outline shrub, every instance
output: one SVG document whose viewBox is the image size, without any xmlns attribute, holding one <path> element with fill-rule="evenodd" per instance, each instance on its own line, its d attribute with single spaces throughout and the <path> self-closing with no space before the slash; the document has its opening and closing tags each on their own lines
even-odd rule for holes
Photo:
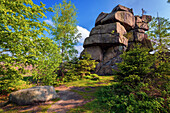
<svg viewBox="0 0 170 113">
<path fill-rule="evenodd" d="M 90 75 L 91 74 L 91 70 L 92 71 L 95 69 L 97 62 L 94 62 L 96 61 L 91 59 L 91 55 L 85 52 L 81 57 L 79 61 L 78 62 L 78 66 L 77 64 L 78 71 L 82 78 L 87 75 Z"/>
<path fill-rule="evenodd" d="M 133 49 L 127 52 L 126 52 L 121 55 L 123 61 L 121 63 L 117 64 L 119 69 L 120 70 L 116 72 L 116 79 L 119 83 L 113 86 L 102 88 L 97 94 L 98 94 L 98 99 L 99 103 L 104 104 L 105 104 L 106 108 L 113 112 L 119 113 L 132 112 L 138 113 L 139 112 L 152 113 L 152 112 L 156 113 L 161 112 L 169 113 L 169 90 L 168 86 L 169 83 L 167 75 L 168 73 L 169 67 L 167 63 L 167 59 L 161 57 L 156 54 L 154 55 L 150 55 L 148 50 L 144 48 L 140 48 L 142 47 L 140 45 L 136 45 Z"/>
<path fill-rule="evenodd" d="M 92 80 L 99 80 L 99 76 L 96 74 L 91 74 L 84 77 L 84 78 Z"/>
</svg>

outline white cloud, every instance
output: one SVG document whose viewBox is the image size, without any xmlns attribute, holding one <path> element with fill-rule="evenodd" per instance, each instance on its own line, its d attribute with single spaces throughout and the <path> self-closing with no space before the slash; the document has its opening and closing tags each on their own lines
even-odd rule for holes
<svg viewBox="0 0 170 113">
<path fill-rule="evenodd" d="M 78 57 L 80 54 L 83 50 L 84 49 L 82 45 L 78 46 L 75 46 L 75 48 L 78 52 Z"/>
<path fill-rule="evenodd" d="M 54 27 L 55 27 L 52 21 L 52 19 L 47 19 L 49 20 L 44 20 L 46 23 Z"/>
<path fill-rule="evenodd" d="M 90 32 L 86 29 L 80 26 L 77 26 L 78 32 L 79 33 L 81 33 L 82 38 L 80 39 L 79 40 L 80 43 L 84 43 L 85 38 L 89 37 Z"/>
<path fill-rule="evenodd" d="M 80 32 L 82 37 L 83 38 L 79 39 L 79 45 L 75 46 L 75 47 L 78 51 L 78 56 L 79 56 L 81 52 L 82 52 L 84 48 L 83 49 L 83 45 L 85 38 L 89 37 L 90 32 L 86 29 L 80 26 L 77 26 L 78 32 L 79 34 Z"/>
</svg>

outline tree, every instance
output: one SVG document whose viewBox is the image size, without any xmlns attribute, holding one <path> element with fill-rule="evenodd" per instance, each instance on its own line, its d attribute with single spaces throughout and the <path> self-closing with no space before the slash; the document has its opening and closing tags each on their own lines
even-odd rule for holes
<svg viewBox="0 0 170 113">
<path fill-rule="evenodd" d="M 78 31 L 77 29 L 77 25 L 76 14 L 77 14 L 75 6 L 70 2 L 72 1 L 67 2 L 67 0 L 63 0 L 63 1 L 62 5 L 61 3 L 57 5 L 57 3 L 54 7 L 54 11 L 55 13 L 52 19 L 53 22 L 55 27 L 52 28 L 52 33 L 54 36 L 54 38 L 53 38 L 57 43 L 59 46 L 61 53 L 62 58 L 62 62 L 69 60 L 69 58 L 74 57 L 75 53 L 77 53 L 77 50 L 75 50 L 74 45 L 76 45 L 80 36 L 80 34 L 76 35 Z"/>
<path fill-rule="evenodd" d="M 24 68 L 22 67 L 32 64 L 35 68 L 35 66 L 39 65 L 39 59 L 44 55 L 42 51 L 46 51 L 44 50 L 40 50 L 43 48 L 39 48 L 41 41 L 44 41 L 43 37 L 39 39 L 39 35 L 42 35 L 44 31 L 48 31 L 46 27 L 49 26 L 44 22 L 40 22 L 39 18 L 47 17 L 43 14 L 47 11 L 52 11 L 52 8 L 45 8 L 45 4 L 41 2 L 41 5 L 39 6 L 33 3 L 32 0 L 0 0 L 0 53 L 0 77 L 1 75 L 0 82 L 0 91 L 5 90 L 6 90 L 6 86 L 12 82 L 14 83 L 18 81 L 18 79 L 21 79 L 24 72 Z M 47 45 L 53 47 L 53 43 L 50 42 L 50 45 L 46 43 L 41 44 L 42 47 Z M 47 39 L 48 41 L 51 39 Z M 18 69 L 15 68 L 18 67 Z M 56 48 L 57 50 L 57 45 Z M 48 55 L 50 54 L 45 54 Z"/>
<path fill-rule="evenodd" d="M 140 83 L 141 82 L 146 83 L 146 82 L 150 77 L 150 73 L 154 72 L 153 71 L 153 69 L 151 68 L 154 64 L 154 57 L 149 55 L 149 50 L 145 48 L 141 48 L 141 45 L 136 44 L 131 50 L 122 54 L 121 57 L 123 60 L 122 62 L 117 64 L 119 69 L 120 70 L 116 72 L 118 76 L 117 75 L 117 79 L 118 81 L 123 83 L 128 84 L 133 87 L 134 87 Z"/>
<path fill-rule="evenodd" d="M 37 46 L 37 47 L 39 50 L 39 52 L 37 54 L 38 57 L 36 65 L 33 71 L 33 78 L 36 79 L 37 85 L 39 85 L 39 83 L 40 83 L 44 85 L 54 85 L 58 84 L 57 81 L 57 77 L 58 75 L 56 73 L 61 62 L 61 55 L 59 53 L 59 49 L 57 44 L 52 40 L 48 38 L 43 38 L 39 39 L 41 41 L 38 41 Z"/>
<path fill-rule="evenodd" d="M 169 3 L 170 3 L 170 0 L 166 1 Z"/>
<path fill-rule="evenodd" d="M 92 70 L 93 72 L 96 66 L 97 62 L 94 62 L 96 61 L 91 59 L 91 55 L 85 52 L 81 57 L 77 64 L 77 72 L 81 75 L 81 79 L 82 78 L 87 75 L 90 75 Z"/>
<path fill-rule="evenodd" d="M 148 35 L 148 37 L 151 39 L 154 49 L 160 51 L 160 50 L 163 51 L 169 51 L 168 49 L 170 46 L 170 21 L 167 19 L 160 17 L 155 18 L 155 16 L 150 23 L 149 25 L 150 29 L 148 33 L 147 31 Z"/>
</svg>

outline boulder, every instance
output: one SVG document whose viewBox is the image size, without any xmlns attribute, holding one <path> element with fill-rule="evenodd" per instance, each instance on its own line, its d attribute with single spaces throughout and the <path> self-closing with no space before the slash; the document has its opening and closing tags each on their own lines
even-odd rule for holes
<svg viewBox="0 0 170 113">
<path fill-rule="evenodd" d="M 124 50 L 125 52 L 125 47 L 123 46 L 115 46 L 117 47 L 112 47 L 108 48 L 105 54 L 104 55 L 103 62 L 104 64 L 108 62 L 113 58 L 117 56 L 118 56 L 123 53 Z"/>
<path fill-rule="evenodd" d="M 142 29 L 135 29 L 136 32 L 144 33 L 146 32 Z"/>
<path fill-rule="evenodd" d="M 135 28 L 138 29 L 142 29 L 146 31 L 150 30 L 149 29 L 149 27 L 147 23 L 143 22 L 139 23 L 136 23 L 136 24 Z"/>
<path fill-rule="evenodd" d="M 56 92 L 53 86 L 36 86 L 38 87 L 34 87 L 27 89 L 25 89 L 13 92 L 10 94 L 9 99 L 10 102 L 15 103 L 19 105 L 29 105 L 42 102 L 45 102 L 56 98 L 59 97 Z"/>
<path fill-rule="evenodd" d="M 128 40 L 130 42 L 134 42 L 132 41 L 137 42 L 141 42 L 146 36 L 146 34 L 144 33 L 137 32 L 134 30 L 129 31 L 126 35 L 124 35 Z"/>
<path fill-rule="evenodd" d="M 148 15 L 142 15 L 141 19 L 142 19 L 143 22 L 148 23 L 152 20 L 152 16 Z"/>
<path fill-rule="evenodd" d="M 147 40 L 147 36 L 146 33 L 144 37 L 140 43 L 141 45 L 142 43 L 142 47 L 145 47 L 151 50 L 150 51 L 154 50 L 153 49 L 151 42 L 148 38 Z M 137 42 L 128 42 L 128 46 L 127 51 L 128 51 L 134 47 L 134 44 Z"/>
<path fill-rule="evenodd" d="M 139 17 L 141 16 L 135 16 L 135 22 L 137 23 L 141 23 L 142 21 L 143 20 Z"/>
<path fill-rule="evenodd" d="M 102 49 L 98 46 L 92 46 L 85 48 L 81 54 L 82 57 L 82 54 L 86 52 L 91 55 L 91 58 L 95 60 L 100 62 L 101 60 L 102 62 L 103 56 Z"/>
<path fill-rule="evenodd" d="M 114 23 L 112 23 L 103 25 L 99 25 L 93 28 L 90 33 L 90 36 L 97 34 L 106 34 L 106 33 L 110 34 L 114 32 L 115 33 L 117 33 L 122 34 L 122 35 L 127 33 L 125 28 L 118 22 Z"/>
<path fill-rule="evenodd" d="M 113 70 L 118 70 L 118 68 L 116 64 L 116 63 L 120 63 L 122 60 L 120 57 L 120 55 L 116 55 L 118 56 L 111 58 L 113 59 L 108 60 L 110 61 L 104 64 L 104 63 L 97 64 L 101 66 L 100 67 L 96 73 L 99 75 L 110 75 L 114 74 Z"/>
<path fill-rule="evenodd" d="M 95 22 L 95 26 L 100 25 L 101 24 L 101 20 L 107 16 L 109 14 L 107 13 L 101 12 L 97 18 Z"/>
<path fill-rule="evenodd" d="M 119 11 L 127 11 L 133 14 L 133 9 L 128 8 L 119 4 L 119 5 L 116 6 L 112 11 L 112 13 Z"/>
<path fill-rule="evenodd" d="M 143 47 L 149 48 L 152 52 L 153 49 L 152 44 L 150 40 L 146 38 L 144 38 L 141 42 Z"/>
<path fill-rule="evenodd" d="M 104 24 L 113 23 L 117 21 L 121 23 L 125 28 L 127 31 L 128 31 L 134 28 L 135 26 L 135 18 L 133 14 L 127 11 L 116 11 L 118 12 L 108 14 L 106 17 L 101 20 L 101 23 Z"/>
<path fill-rule="evenodd" d="M 109 65 L 103 65 L 97 73 L 99 75 L 109 75 L 113 74 L 112 67 Z"/>
<path fill-rule="evenodd" d="M 100 46 L 113 46 L 113 44 L 117 44 L 117 45 L 121 44 L 127 46 L 128 44 L 128 39 L 122 35 L 118 34 L 95 34 L 97 35 L 93 35 L 85 39 L 83 47 L 87 48 L 85 47 L 94 45 L 97 46 L 95 45 Z"/>
</svg>

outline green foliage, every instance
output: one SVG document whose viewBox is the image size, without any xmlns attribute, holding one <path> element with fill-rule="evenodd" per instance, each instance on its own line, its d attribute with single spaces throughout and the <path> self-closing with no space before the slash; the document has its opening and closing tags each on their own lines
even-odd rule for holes
<svg viewBox="0 0 170 113">
<path fill-rule="evenodd" d="M 84 78 L 92 80 L 99 80 L 99 76 L 96 74 L 91 74 L 84 77 Z"/>
<path fill-rule="evenodd" d="M 94 62 L 96 61 L 91 59 L 91 55 L 86 53 L 86 51 L 81 57 L 79 61 L 78 62 L 78 66 L 77 64 L 78 71 L 82 78 L 87 75 L 90 75 L 91 74 L 91 70 L 92 71 L 95 69 L 97 62 Z"/>
<path fill-rule="evenodd" d="M 151 75 L 149 74 L 153 72 L 153 69 L 151 67 L 153 66 L 155 58 L 149 54 L 149 50 L 145 48 L 140 48 L 141 45 L 136 45 L 132 50 L 125 53 L 121 55 L 121 57 L 123 60 L 122 62 L 117 64 L 120 71 L 116 72 L 117 76 L 118 74 L 117 78 L 118 82 L 122 82 L 130 84 L 133 86 L 137 85 L 140 82 L 146 82 Z"/>
<path fill-rule="evenodd" d="M 167 19 L 160 17 L 153 17 L 152 21 L 149 24 L 149 28 L 150 28 L 148 32 L 147 31 L 148 36 L 151 40 L 154 48 L 154 50 L 160 50 L 158 51 L 163 50 L 165 52 L 166 50 L 167 52 L 170 44 L 170 21 Z"/>
<path fill-rule="evenodd" d="M 44 31 L 48 31 L 46 27 L 49 26 L 44 22 L 40 22 L 39 18 L 47 17 L 43 14 L 47 12 L 45 11 L 52 11 L 52 9 L 50 8 L 45 8 L 45 3 L 44 5 L 41 1 L 41 5 L 39 6 L 33 3 L 32 0 L 0 0 L 0 15 L 1 13 L 0 20 L 0 71 L 0 75 L 2 78 L 0 80 L 0 91 L 4 90 L 8 92 L 8 86 L 12 88 L 11 84 L 17 84 L 17 83 L 21 78 L 22 80 L 22 74 L 25 74 L 24 67 L 25 66 L 31 65 L 36 68 L 37 66 L 37 71 L 41 66 L 39 65 L 44 65 L 45 63 L 40 64 L 40 60 L 47 58 L 48 55 L 50 59 L 52 54 L 47 54 L 50 53 L 57 53 L 56 51 L 52 52 L 48 52 L 46 53 L 44 52 L 48 49 L 46 48 L 52 47 L 54 51 L 54 46 L 52 42 L 50 42 L 50 39 L 46 38 L 37 38 L 41 35 L 45 35 L 43 33 Z M 46 41 L 50 43 L 44 43 Z M 46 55 L 45 57 L 42 55 Z M 51 51 L 53 50 L 48 50 Z"/>
<path fill-rule="evenodd" d="M 79 80 L 83 78 L 87 78 L 86 79 L 89 77 L 90 77 L 89 79 L 95 79 L 93 80 L 97 79 L 95 80 L 99 79 L 98 75 L 94 74 L 91 74 L 91 71 L 93 71 L 96 65 L 96 64 L 95 60 L 93 60 L 91 59 L 91 55 L 86 53 L 82 55 L 80 59 L 77 59 L 76 57 L 70 61 L 69 61 L 64 64 L 64 69 L 67 71 L 64 73 L 63 82 L 65 82 Z"/>
<path fill-rule="evenodd" d="M 3 94 L 1 93 L 5 94 L 13 92 L 11 91 L 16 91 L 21 89 L 25 89 L 31 87 L 31 85 L 28 85 L 28 83 L 22 80 L 18 79 L 13 80 L 1 78 L 0 81 L 0 85 L 1 83 L 0 88 L 2 92 L 0 93 Z"/>
<path fill-rule="evenodd" d="M 68 61 L 71 58 L 75 57 L 75 53 L 77 53 L 77 50 L 75 50 L 74 45 L 76 45 L 78 41 L 78 38 L 80 38 L 80 34 L 76 35 L 78 31 L 77 28 L 77 22 L 76 17 L 77 11 L 75 6 L 70 2 L 72 1 L 67 2 L 67 0 L 63 0 L 63 2 L 55 5 L 54 8 L 54 13 L 55 13 L 52 19 L 53 23 L 54 23 L 54 27 L 50 28 L 52 29 L 52 35 L 54 35 L 54 38 L 53 38 L 57 43 L 59 46 L 61 53 L 63 63 L 64 61 Z"/>
<path fill-rule="evenodd" d="M 105 106 L 109 111 L 118 113 L 133 112 L 137 113 L 142 112 L 148 113 L 149 112 L 163 112 L 168 113 L 169 111 L 169 90 L 168 85 L 169 87 L 169 81 L 167 75 L 169 71 L 169 65 L 167 59 L 161 57 L 156 54 L 154 55 L 150 55 L 148 50 L 144 48 L 140 48 L 140 45 L 137 45 L 129 51 L 122 54 L 121 57 L 123 61 L 121 63 L 117 64 L 119 69 L 120 70 L 116 72 L 117 74 L 116 79 L 119 83 L 115 85 L 101 89 L 98 93 L 98 101 L 100 104 L 104 104 Z"/>
<path fill-rule="evenodd" d="M 39 58 L 37 60 L 36 67 L 33 71 L 33 78 L 36 79 L 37 83 L 37 84 L 41 83 L 45 85 L 51 85 L 58 84 L 57 81 L 57 76 L 56 71 L 57 71 L 59 66 L 61 62 L 61 55 L 59 53 L 59 49 L 56 43 L 54 43 L 51 39 L 47 38 L 40 38 L 41 42 L 37 45 L 37 47 L 39 50 L 39 56 L 38 54 Z"/>
<path fill-rule="evenodd" d="M 120 85 L 114 85 L 116 86 L 111 86 L 103 88 L 97 93 L 98 102 L 102 104 L 107 109 L 111 112 L 120 113 L 127 113 L 131 112 L 138 113 L 156 113 L 163 112 L 168 113 L 168 105 L 164 106 L 163 103 L 165 103 L 165 99 L 160 97 L 161 98 L 155 98 L 151 97 L 144 92 L 141 91 L 139 92 L 134 93 L 134 92 L 127 94 L 121 94 L 123 93 L 118 91 L 122 90 Z"/>
<path fill-rule="evenodd" d="M 77 67 L 79 59 L 76 57 L 71 60 L 65 63 L 67 64 L 64 64 L 64 69 L 67 71 L 64 73 L 63 82 L 75 81 L 81 79 L 77 69 Z"/>
</svg>

